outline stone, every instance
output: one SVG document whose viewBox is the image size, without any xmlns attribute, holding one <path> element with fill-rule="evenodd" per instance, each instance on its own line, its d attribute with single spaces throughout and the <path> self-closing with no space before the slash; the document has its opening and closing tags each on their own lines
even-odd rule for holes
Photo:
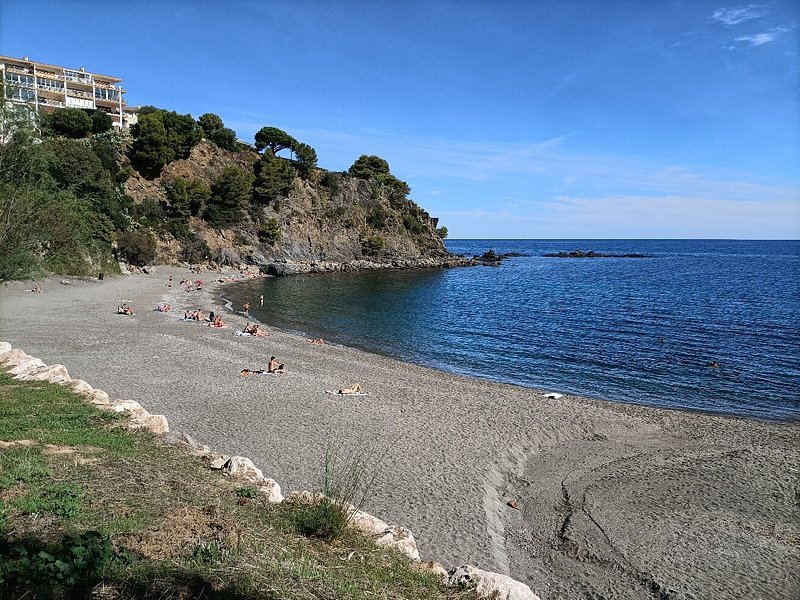
<svg viewBox="0 0 800 600">
<path fill-rule="evenodd" d="M 279 503 L 283 502 L 284 498 L 281 492 L 280 486 L 274 479 L 265 478 L 258 486 L 259 492 L 263 495 L 265 495 L 268 502 L 273 503 Z"/>
<path fill-rule="evenodd" d="M 447 570 L 439 562 L 433 561 L 422 561 L 413 564 L 411 569 L 418 571 L 429 573 L 434 575 L 441 580 L 446 582 L 448 575 Z"/>
<path fill-rule="evenodd" d="M 238 456 L 232 456 L 226 462 L 222 468 L 223 474 L 229 476 L 247 480 L 256 483 L 266 480 L 261 470 L 257 468 L 249 458 Z"/>
<path fill-rule="evenodd" d="M 454 587 L 474 589 L 478 598 L 491 598 L 495 600 L 541 600 L 527 585 L 505 575 L 481 570 L 471 565 L 465 565 L 451 569 L 448 573 L 445 582 L 449 587 Z"/>
<path fill-rule="evenodd" d="M 294 490 L 285 498 L 284 502 L 291 504 L 300 504 L 311 505 L 319 503 L 326 496 L 323 494 L 318 492 L 316 493 L 305 490 L 299 491 Z"/>
<path fill-rule="evenodd" d="M 3 354 L 12 350 L 12 347 L 10 343 L 4 341 L 0 341 L 0 356 Z"/>
<path fill-rule="evenodd" d="M 46 367 L 45 363 L 40 359 L 26 355 L 11 363 L 6 364 L 11 367 L 6 371 L 11 375 L 20 375 L 41 367 Z"/>
<path fill-rule="evenodd" d="M 15 364 L 20 358 L 29 356 L 25 352 L 19 349 L 10 349 L 1 355 L 0 356 L 0 365 L 4 365 Z"/>
<path fill-rule="evenodd" d="M 76 393 L 86 396 L 87 393 L 93 390 L 92 386 L 85 381 L 80 379 L 70 379 L 69 381 L 65 381 L 62 385 L 75 392 Z"/>
<path fill-rule="evenodd" d="M 108 394 L 102 390 L 98 389 L 90 388 L 90 390 L 82 394 L 90 403 L 99 406 L 109 406 L 111 402 L 110 398 Z"/>
<path fill-rule="evenodd" d="M 154 415 L 148 414 L 146 415 L 137 415 L 131 418 L 127 425 L 127 428 L 133 430 L 145 429 L 156 435 L 164 434 L 169 431 L 168 422 L 164 415 Z"/>
<path fill-rule="evenodd" d="M 218 455 L 210 454 L 205 457 L 208 461 L 208 466 L 213 470 L 221 470 L 227 463 L 229 457 L 225 455 Z"/>
<path fill-rule="evenodd" d="M 142 417 L 146 417 L 150 415 L 137 401 L 118 399 L 110 403 L 111 410 L 120 413 L 129 413 L 135 416 Z"/>
<path fill-rule="evenodd" d="M 52 383 L 59 383 L 71 381 L 67 369 L 63 365 L 57 364 L 34 369 L 16 376 L 17 379 L 28 381 L 46 381 Z"/>
<path fill-rule="evenodd" d="M 420 557 L 413 534 L 409 529 L 399 526 L 393 526 L 388 528 L 382 537 L 378 538 L 375 542 L 378 546 L 393 548 L 399 551 L 415 562 L 420 561 Z"/>
<path fill-rule="evenodd" d="M 376 535 L 384 535 L 389 528 L 388 524 L 374 516 L 359 510 L 357 510 L 353 507 L 350 524 L 351 527 L 364 533 Z"/>
<path fill-rule="evenodd" d="M 170 431 L 160 436 L 162 442 L 168 445 L 185 447 L 192 449 L 196 449 L 200 447 L 198 443 L 188 434 L 181 432 Z"/>
</svg>

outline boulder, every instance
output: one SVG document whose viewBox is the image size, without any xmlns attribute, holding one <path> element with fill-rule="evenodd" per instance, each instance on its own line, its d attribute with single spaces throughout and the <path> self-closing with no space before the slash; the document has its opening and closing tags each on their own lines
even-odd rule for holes
<svg viewBox="0 0 800 600">
<path fill-rule="evenodd" d="M 7 362 L 6 366 L 11 367 L 6 371 L 11 375 L 20 375 L 32 371 L 41 367 L 46 367 L 45 363 L 41 360 L 31 356 L 25 355 L 12 362 Z"/>
<path fill-rule="evenodd" d="M 192 437 L 185 433 L 181 432 L 169 431 L 160 436 L 162 442 L 168 445 L 183 447 L 191 449 L 198 449 L 200 446 Z"/>
<path fill-rule="evenodd" d="M 5 366 L 11 364 L 15 364 L 20 358 L 29 356 L 25 352 L 19 349 L 10 349 L 0 354 L 0 364 Z"/>
<path fill-rule="evenodd" d="M 110 402 L 110 407 L 114 412 L 123 413 L 128 413 L 138 417 L 146 417 L 150 415 L 137 401 L 118 399 Z"/>
<path fill-rule="evenodd" d="M 86 396 L 87 393 L 93 390 L 92 386 L 85 381 L 80 379 L 71 379 L 62 383 L 66 387 L 76 393 Z"/>
<path fill-rule="evenodd" d="M 389 528 L 388 524 L 374 516 L 359 510 L 357 510 L 353 507 L 350 524 L 353 528 L 367 534 L 380 535 L 384 535 Z"/>
<path fill-rule="evenodd" d="M 259 492 L 263 495 L 265 495 L 268 502 L 273 503 L 280 503 L 284 501 L 280 486 L 274 479 L 265 478 L 258 486 Z"/>
<path fill-rule="evenodd" d="M 310 505 L 318 503 L 325 497 L 324 494 L 318 492 L 316 493 L 305 490 L 299 491 L 294 490 L 283 501 L 290 504 L 303 504 Z"/>
<path fill-rule="evenodd" d="M 88 391 L 81 394 L 92 404 L 99 406 L 109 406 L 111 402 L 110 398 L 108 394 L 102 390 L 89 387 L 91 388 Z"/>
<path fill-rule="evenodd" d="M 446 583 L 448 576 L 448 572 L 439 562 L 433 561 L 423 561 L 412 564 L 412 569 L 414 570 L 433 574 L 438 578 Z"/>
<path fill-rule="evenodd" d="M 404 554 L 414 562 L 420 561 L 420 557 L 413 534 L 409 529 L 399 526 L 392 526 L 387 529 L 382 536 L 375 541 L 376 545 L 384 547 L 394 548 Z"/>
<path fill-rule="evenodd" d="M 204 457 L 210 469 L 215 470 L 220 470 L 226 465 L 229 458 L 228 456 L 211 453 L 204 456 Z"/>
<path fill-rule="evenodd" d="M 61 383 L 70 381 L 71 379 L 66 368 L 62 365 L 54 365 L 42 367 L 20 374 L 14 378 L 27 381 L 46 381 L 52 383 Z"/>
<path fill-rule="evenodd" d="M 2 341 L 0 341 L 0 357 L 7 352 L 9 352 L 13 349 L 10 343 Z"/>
<path fill-rule="evenodd" d="M 261 470 L 257 468 L 249 458 L 238 456 L 232 456 L 227 460 L 222 468 L 223 474 L 229 476 L 247 480 L 251 482 L 257 483 L 266 480 Z"/>
<path fill-rule="evenodd" d="M 474 589 L 479 598 L 491 598 L 495 600 L 540 600 L 538 596 L 526 585 L 505 575 L 484 571 L 470 565 L 464 565 L 450 570 L 444 581 L 450 587 L 456 587 Z"/>
<path fill-rule="evenodd" d="M 166 417 L 163 415 L 154 415 L 149 414 L 145 415 L 137 415 L 131 418 L 127 425 L 127 428 L 133 430 L 145 429 L 156 435 L 160 435 L 169 431 L 168 423 Z"/>
</svg>

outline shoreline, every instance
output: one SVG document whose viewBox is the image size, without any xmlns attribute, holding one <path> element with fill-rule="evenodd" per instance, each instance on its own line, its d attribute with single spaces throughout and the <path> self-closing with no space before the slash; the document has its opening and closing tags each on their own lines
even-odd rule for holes
<svg viewBox="0 0 800 600">
<path fill-rule="evenodd" d="M 389 460 L 366 510 L 412 529 L 423 557 L 453 564 L 468 562 L 524 580 L 541 598 L 579 598 L 587 589 L 625 598 L 651 598 L 651 589 L 685 591 L 704 598 L 716 590 L 748 590 L 767 598 L 787 597 L 800 588 L 800 578 L 789 570 L 800 558 L 800 530 L 797 507 L 800 426 L 795 422 L 774 422 L 565 396 L 556 400 L 541 397 L 543 391 L 463 376 L 335 344 L 313 346 L 300 336 L 270 327 L 266 339 L 232 335 L 246 320 L 239 314 L 224 312 L 231 328 L 220 330 L 178 320 L 184 309 L 222 305 L 219 283 L 195 293 L 165 286 L 169 273 L 177 283 L 188 271 L 177 267 L 158 267 L 154 273 L 60 285 L 57 278 L 43 283 L 44 294 L 25 292 L 25 284 L 13 283 L 0 288 L 0 338 L 50 363 L 64 364 L 70 373 L 118 397 L 135 399 L 152 412 L 164 413 L 172 426 L 221 452 L 247 456 L 286 490 L 310 488 L 318 476 L 326 443 L 335 439 L 352 446 L 365 439 L 380 440 L 390 448 Z M 286 376 L 239 377 L 241 368 L 261 368 L 272 353 L 290 368 Z M 331 397 L 323 392 L 358 382 L 369 392 L 369 396 Z M 129 299 L 136 311 L 134 318 L 113 314 L 120 302 Z M 160 300 L 174 304 L 173 313 L 151 312 Z"/>
</svg>

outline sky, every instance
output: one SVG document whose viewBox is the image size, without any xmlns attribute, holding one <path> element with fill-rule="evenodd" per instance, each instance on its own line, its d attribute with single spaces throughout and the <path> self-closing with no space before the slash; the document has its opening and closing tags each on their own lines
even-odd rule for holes
<svg viewBox="0 0 800 600">
<path fill-rule="evenodd" d="M 387 159 L 394 175 L 411 185 L 411 198 L 447 227 L 451 238 L 607 239 L 634 238 L 800 239 L 800 2 L 776 0 L 750 4 L 700 0 L 502 0 L 422 1 L 388 0 L 138 1 L 1 0 L 0 5 L 0 54 L 122 77 L 128 105 L 152 105 L 194 116 L 213 111 L 246 142 L 263 126 L 277 126 L 316 149 L 320 167 L 343 172 L 363 153 Z"/>
</svg>

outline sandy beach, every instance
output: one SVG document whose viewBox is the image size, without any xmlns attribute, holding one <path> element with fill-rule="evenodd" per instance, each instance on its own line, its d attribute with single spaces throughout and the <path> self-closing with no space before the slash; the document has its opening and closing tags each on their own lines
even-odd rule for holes
<svg viewBox="0 0 800 600">
<path fill-rule="evenodd" d="M 800 597 L 800 424 L 771 423 L 641 407 L 575 397 L 545 398 L 546 392 L 462 377 L 331 344 L 320 346 L 270 327 L 267 338 L 237 337 L 246 317 L 224 310 L 228 330 L 180 321 L 185 309 L 220 310 L 218 284 L 187 293 L 176 283 L 190 275 L 187 269 L 159 267 L 152 272 L 97 281 L 54 278 L 40 283 L 44 293 L 30 293 L 31 281 L 0 286 L 0 338 L 51 364 L 64 364 L 72 377 L 84 379 L 116 398 L 135 399 L 151 412 L 167 415 L 171 430 L 184 432 L 220 452 L 247 456 L 285 491 L 312 488 L 320 476 L 326 444 L 355 445 L 376 440 L 389 451 L 367 510 L 389 522 L 412 529 L 423 559 L 439 560 L 447 567 L 469 563 L 525 581 L 542 599 L 615 598 L 645 599 L 736 598 L 788 599 Z M 287 365 L 288 374 L 239 377 L 241 368 L 264 369 L 271 354 Z M 359 381 L 369 395 L 341 397 L 324 393 Z M 122 301 L 134 306 L 134 317 L 115 314 Z M 170 314 L 152 311 L 160 301 L 175 306 Z M 214 280 L 214 273 L 191 276 Z"/>
</svg>

